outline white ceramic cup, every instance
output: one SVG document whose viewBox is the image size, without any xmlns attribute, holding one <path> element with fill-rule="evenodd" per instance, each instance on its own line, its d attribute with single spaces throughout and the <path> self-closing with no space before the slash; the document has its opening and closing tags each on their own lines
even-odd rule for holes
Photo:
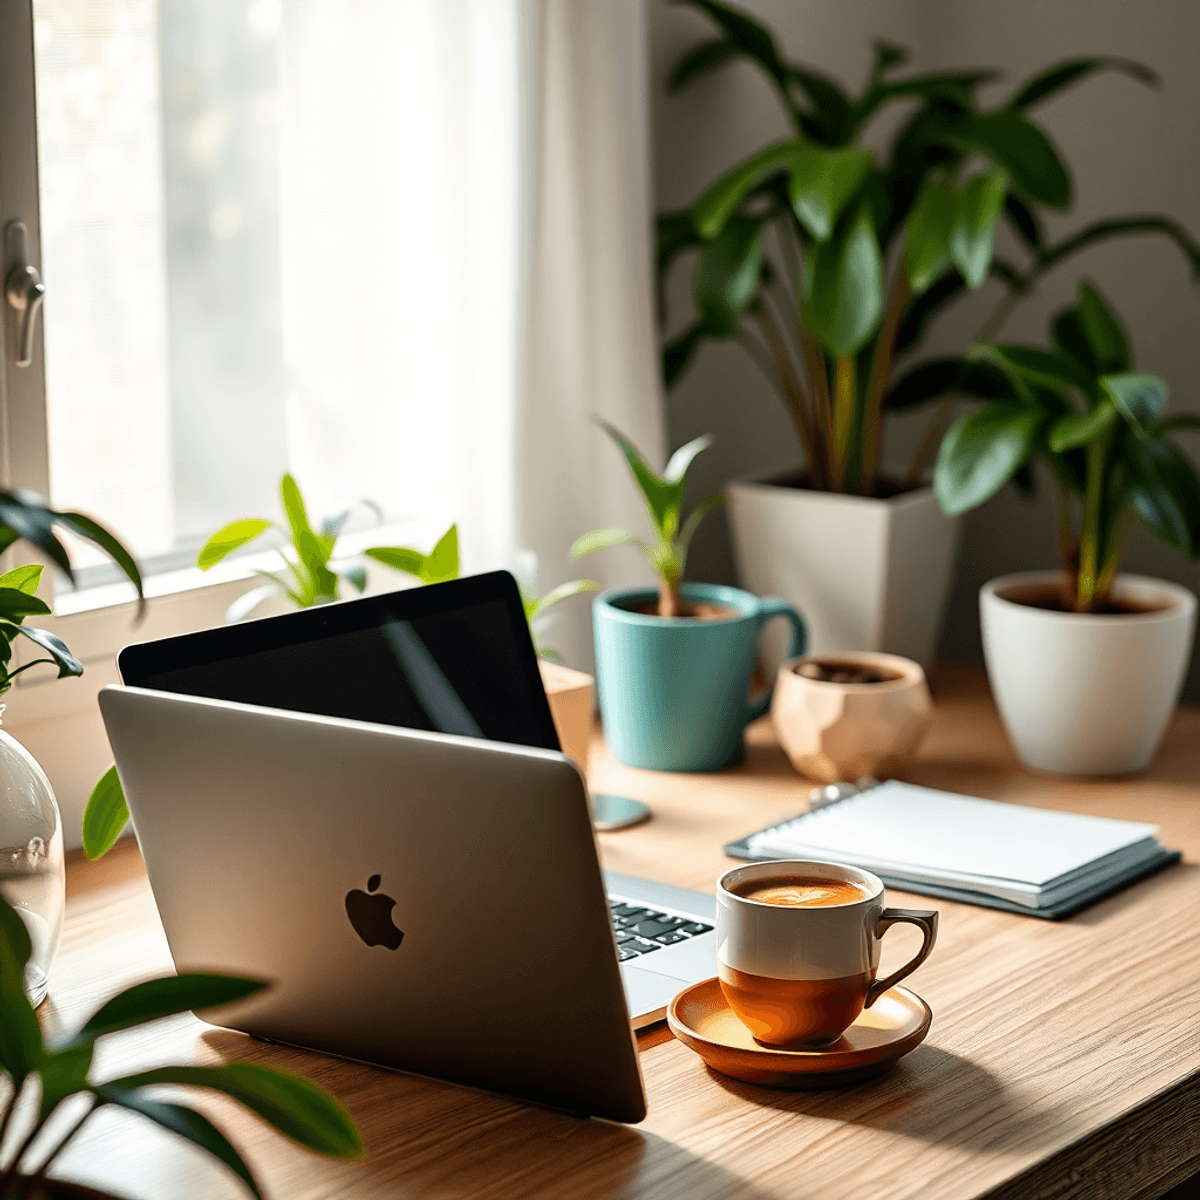
<svg viewBox="0 0 1200 1200">
<path fill-rule="evenodd" d="M 883 881 L 869 872 L 845 865 L 815 861 L 783 860 L 739 866 L 723 874 L 716 885 L 718 978 L 728 1004 L 757 1040 L 770 1045 L 826 1045 L 836 1040 L 882 994 L 911 973 L 927 958 L 936 940 L 938 913 L 934 910 L 886 908 Z M 771 881 L 797 882 L 809 880 L 848 884 L 845 902 L 802 904 L 768 903 L 739 893 Z M 898 921 L 916 924 L 925 935 L 921 949 L 908 963 L 884 979 L 877 979 L 882 934 Z"/>
</svg>

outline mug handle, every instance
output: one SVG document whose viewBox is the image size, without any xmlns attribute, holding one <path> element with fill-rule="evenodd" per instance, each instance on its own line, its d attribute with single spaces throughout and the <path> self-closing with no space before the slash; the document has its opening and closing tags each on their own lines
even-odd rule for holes
<svg viewBox="0 0 1200 1200">
<path fill-rule="evenodd" d="M 927 910 L 896 908 L 885 908 L 878 919 L 877 936 L 881 937 L 891 925 L 901 922 L 911 923 L 921 928 L 924 936 L 923 945 L 913 959 L 883 980 L 876 980 L 868 991 L 864 1007 L 869 1009 L 877 998 L 914 971 L 924 962 L 933 948 L 937 935 L 939 915 L 938 910 Z"/>
<path fill-rule="evenodd" d="M 756 617 L 756 639 L 767 622 L 780 615 L 788 618 L 792 626 L 791 643 L 787 658 L 794 658 L 804 655 L 807 644 L 807 632 L 803 619 L 795 608 L 785 600 L 779 597 L 768 596 L 759 599 L 759 607 Z M 744 725 L 767 713 L 773 697 L 774 685 L 773 680 L 762 698 L 748 706 Z"/>
</svg>

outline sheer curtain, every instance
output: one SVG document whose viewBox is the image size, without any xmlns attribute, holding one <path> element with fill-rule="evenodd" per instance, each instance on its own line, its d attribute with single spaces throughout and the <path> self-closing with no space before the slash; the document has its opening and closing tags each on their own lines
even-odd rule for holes
<svg viewBox="0 0 1200 1200">
<path fill-rule="evenodd" d="M 353 495 L 370 497 L 391 516 L 419 518 L 429 538 L 457 519 L 466 570 L 507 561 L 514 540 L 513 455 L 519 316 L 520 79 L 519 0 L 290 0 L 283 7 L 280 41 L 282 314 L 289 460 L 298 477 L 311 481 L 313 510 L 327 512 Z"/>
<path fill-rule="evenodd" d="M 526 11 L 527 149 L 524 199 L 526 276 L 522 382 L 517 417 L 517 527 L 521 542 L 539 552 L 542 589 L 583 574 L 608 585 L 649 580 L 650 570 L 631 547 L 616 548 L 573 564 L 566 557 L 572 540 L 587 529 L 619 525 L 643 533 L 646 513 L 618 451 L 589 418 L 598 415 L 619 426 L 660 467 L 664 457 L 663 407 L 656 363 L 652 293 L 652 204 L 649 177 L 649 110 L 644 0 L 530 0 Z M 589 605 L 577 599 L 564 605 L 547 640 L 573 665 L 592 669 Z"/>
<path fill-rule="evenodd" d="M 543 590 L 579 571 L 613 581 L 639 577 L 634 554 L 617 550 L 579 566 L 565 552 L 576 535 L 596 526 L 645 521 L 617 453 L 587 417 L 597 413 L 619 424 L 655 459 L 664 451 L 653 339 L 644 0 L 291 0 L 283 5 L 280 37 L 282 313 L 289 458 L 297 475 L 312 481 L 312 507 L 323 512 L 351 493 L 371 497 L 393 515 L 420 517 L 430 536 L 457 519 L 466 571 L 511 565 L 518 545 L 538 552 Z M 560 615 L 552 641 L 570 662 L 591 663 L 586 601 L 576 601 Z"/>
</svg>

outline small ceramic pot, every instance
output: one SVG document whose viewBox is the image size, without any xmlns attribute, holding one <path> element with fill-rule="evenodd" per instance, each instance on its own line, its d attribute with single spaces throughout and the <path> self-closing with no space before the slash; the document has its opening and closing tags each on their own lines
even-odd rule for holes
<svg viewBox="0 0 1200 1200">
<path fill-rule="evenodd" d="M 913 754 L 932 722 L 932 704 L 924 672 L 918 663 L 902 657 L 876 652 L 856 651 L 815 655 L 786 661 L 779 669 L 771 711 L 777 736 L 795 770 L 817 781 L 829 783 L 869 776 L 885 778 L 896 774 Z M 810 678 L 797 673 L 797 668 L 811 663 L 865 668 L 892 677 L 876 683 L 839 683 Z"/>
<path fill-rule="evenodd" d="M 687 583 L 681 588 L 685 602 L 726 607 L 730 615 L 717 619 L 665 618 L 636 610 L 656 602 L 657 593 L 647 588 L 617 589 L 600 594 L 593 603 L 598 690 L 606 738 L 612 754 L 626 765 L 672 771 L 707 771 L 729 766 L 742 758 L 744 726 L 768 710 L 771 692 L 754 703 L 747 699 L 758 635 L 770 619 L 783 616 L 790 622 L 793 653 L 803 653 L 806 635 L 802 618 L 786 601 L 772 597 L 760 599 L 739 589 L 710 584 Z"/>
<path fill-rule="evenodd" d="M 1143 612 L 1112 615 L 1052 611 L 1016 602 L 1011 596 L 1058 582 L 1059 572 L 1039 572 L 1000 577 L 981 588 L 980 605 L 984 652 L 993 695 L 1015 753 L 1026 767 L 1046 773 L 1084 776 L 1126 774 L 1143 770 L 1155 753 L 1179 694 L 1190 657 L 1195 628 L 1197 599 L 1187 588 L 1144 576 L 1118 576 L 1112 587 L 1113 598 L 1145 608 Z"/>
</svg>

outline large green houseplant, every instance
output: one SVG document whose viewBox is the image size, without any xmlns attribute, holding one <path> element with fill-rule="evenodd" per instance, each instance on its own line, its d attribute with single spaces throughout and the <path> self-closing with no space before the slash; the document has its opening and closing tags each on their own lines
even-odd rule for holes
<svg viewBox="0 0 1200 1200">
<path fill-rule="evenodd" d="M 1048 272 L 1076 252 L 1107 238 L 1132 233 L 1162 233 L 1174 241 L 1200 271 L 1200 247 L 1176 223 L 1160 215 L 1125 216 L 1093 222 L 1050 242 L 1043 233 L 1043 213 L 1069 209 L 1074 194 L 1067 165 L 1034 116 L 1038 107 L 1063 89 L 1102 71 L 1118 71 L 1146 85 L 1158 82 L 1150 69 L 1125 59 L 1093 57 L 1052 64 L 990 106 L 979 101 L 980 87 L 998 76 L 986 68 L 903 75 L 904 49 L 879 42 L 869 78 L 855 95 L 818 70 L 785 57 L 769 30 L 736 8 L 706 0 L 686 0 L 709 19 L 716 32 L 680 60 L 669 81 L 676 92 L 735 59 L 760 68 L 792 127 L 791 135 L 763 147 L 719 177 L 688 208 L 659 215 L 658 268 L 662 285 L 679 256 L 690 250 L 695 318 L 665 342 L 662 365 L 668 386 L 680 379 L 700 346 L 710 340 L 733 340 L 760 367 L 786 407 L 804 452 L 804 475 L 786 482 L 810 490 L 882 498 L 918 488 L 952 413 L 948 403 L 939 404 L 916 456 L 899 480 L 883 475 L 884 415 L 956 394 L 964 365 L 944 359 L 896 374 L 897 359 L 915 352 L 932 317 L 992 276 L 1004 289 L 979 339 L 992 338 L 1014 306 Z M 773 516 L 764 493 L 736 485 L 729 491 L 743 577 L 755 588 L 828 575 L 831 590 L 847 577 L 837 546 L 811 545 L 799 531 L 794 554 L 829 553 L 833 563 L 764 564 L 764 544 L 789 541 L 789 527 L 830 518 L 830 503 Z M 833 648 L 822 596 L 810 586 L 802 596 L 783 589 L 812 618 L 817 649 Z M 869 146 L 872 124 L 896 105 L 911 107 L 881 153 Z M 996 227 L 1002 220 L 1016 236 L 1021 262 L 993 255 Z M 937 534 L 932 496 L 927 501 L 929 526 L 902 535 L 924 543 Z M 890 520 L 912 511 L 917 501 L 901 495 Z M 864 543 L 891 531 L 838 539 Z M 879 506 L 858 509 L 885 521 Z M 914 646 L 873 646 L 912 654 Z M 950 554 L 940 556 L 947 579 Z"/>
<path fill-rule="evenodd" d="M 984 402 L 952 426 L 940 447 L 934 480 L 940 504 L 954 514 L 980 506 L 1015 477 L 1029 490 L 1038 466 L 1054 485 L 1059 572 L 996 580 L 984 586 L 981 598 L 985 649 L 996 698 L 1019 756 L 1034 768 L 1093 775 L 1144 767 L 1161 735 L 1186 670 L 1195 618 L 1195 598 L 1180 588 L 1150 579 L 1123 579 L 1117 572 L 1126 537 L 1134 521 L 1171 548 L 1200 557 L 1200 477 L 1171 435 L 1200 427 L 1196 414 L 1164 415 L 1168 388 L 1159 376 L 1134 372 L 1129 341 L 1116 315 L 1093 285 L 1084 281 L 1076 304 L 1053 318 L 1051 346 L 980 344 L 973 348 L 962 389 Z"/>
</svg>

